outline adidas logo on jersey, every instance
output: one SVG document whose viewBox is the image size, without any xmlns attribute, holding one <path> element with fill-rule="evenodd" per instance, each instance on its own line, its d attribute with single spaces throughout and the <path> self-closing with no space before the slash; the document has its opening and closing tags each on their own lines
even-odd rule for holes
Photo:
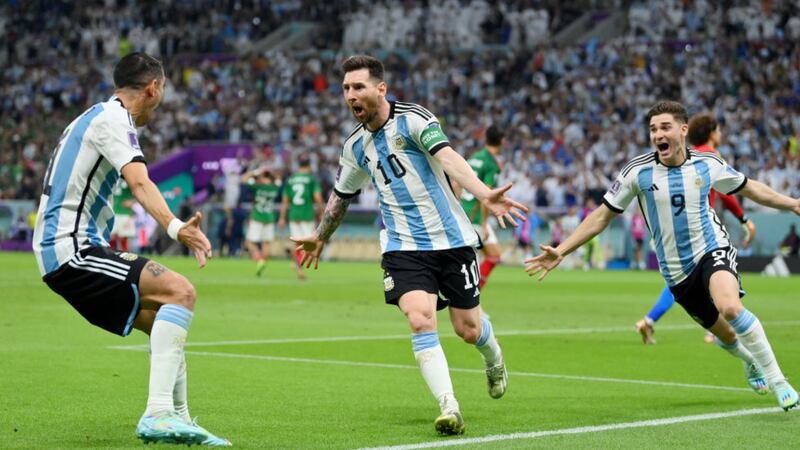
<svg viewBox="0 0 800 450">
<path fill-rule="evenodd" d="M 647 188 L 646 191 L 652 192 L 660 190 L 654 182 L 651 187 Z"/>
</svg>

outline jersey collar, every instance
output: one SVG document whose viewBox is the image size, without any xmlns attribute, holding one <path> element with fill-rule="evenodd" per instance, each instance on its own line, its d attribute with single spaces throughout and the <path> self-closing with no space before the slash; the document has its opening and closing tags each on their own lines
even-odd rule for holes
<svg viewBox="0 0 800 450">
<path fill-rule="evenodd" d="M 691 148 L 687 146 L 685 149 L 686 151 L 686 160 L 681 164 L 677 166 L 673 166 L 666 164 L 661 161 L 660 160 L 658 153 L 658 151 L 654 151 L 654 155 L 656 163 L 664 166 L 669 168 L 672 167 L 680 167 L 687 163 L 691 158 Z"/>
<path fill-rule="evenodd" d="M 109 102 L 112 101 L 117 101 L 124 109 L 125 107 L 125 106 L 123 102 L 120 98 L 113 94 L 109 100 Z"/>
</svg>

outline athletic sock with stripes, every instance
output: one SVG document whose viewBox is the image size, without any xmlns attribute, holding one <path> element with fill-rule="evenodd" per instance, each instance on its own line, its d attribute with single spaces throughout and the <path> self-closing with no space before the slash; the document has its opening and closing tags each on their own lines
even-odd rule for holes
<svg viewBox="0 0 800 450">
<path fill-rule="evenodd" d="M 422 375 L 435 398 L 439 401 L 447 394 L 453 394 L 453 389 L 448 366 L 447 361 L 439 341 L 438 333 L 435 330 L 430 332 L 417 333 L 412 335 L 412 344 L 415 358 L 420 368 Z"/>
<path fill-rule="evenodd" d="M 743 308 L 739 315 L 729 323 L 732 325 L 745 348 L 749 350 L 755 360 L 763 370 L 770 385 L 786 379 L 780 369 L 762 326 L 758 318 L 746 309 Z"/>
<path fill-rule="evenodd" d="M 151 361 L 148 401 L 145 416 L 151 416 L 174 411 L 173 394 L 179 370 L 183 356 L 183 348 L 193 314 L 190 310 L 182 306 L 172 304 L 162 305 L 156 315 L 150 337 Z"/>
</svg>

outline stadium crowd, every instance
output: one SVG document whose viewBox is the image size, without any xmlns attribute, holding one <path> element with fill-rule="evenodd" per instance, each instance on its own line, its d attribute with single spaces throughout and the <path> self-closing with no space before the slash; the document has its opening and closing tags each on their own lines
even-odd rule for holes
<svg viewBox="0 0 800 450">
<path fill-rule="evenodd" d="M 146 157 L 152 162 L 192 141 L 254 142 L 259 162 L 287 172 L 298 154 L 307 152 L 325 187 L 330 185 L 342 141 L 354 124 L 342 102 L 338 62 L 350 52 L 382 45 L 391 97 L 424 104 L 441 119 L 454 148 L 468 154 L 482 146 L 482 132 L 492 122 L 506 129 L 503 179 L 516 182 L 514 196 L 536 207 L 563 209 L 602 194 L 622 163 L 649 148 L 641 114 L 656 100 L 670 97 L 684 102 L 692 112 L 711 111 L 719 118 L 725 139 L 720 151 L 735 167 L 789 195 L 800 197 L 800 45 L 800 8 L 792 2 L 731 1 L 720 4 L 713 2 L 650 1 L 627 6 L 628 31 L 611 39 L 562 48 L 548 43 L 553 31 L 566 22 L 564 9 L 549 1 L 514 1 L 500 7 L 481 0 L 434 3 L 349 1 L 340 9 L 307 1 L 259 2 L 209 1 L 199 3 L 160 1 L 131 2 L 107 0 L 95 8 L 78 8 L 66 1 L 45 9 L 10 1 L 0 8 L 0 198 L 38 199 L 43 169 L 63 127 L 77 112 L 111 95 L 110 62 L 132 50 L 143 50 L 163 59 L 169 80 L 163 104 L 141 137 Z M 318 21 L 326 14 L 339 20 L 332 33 L 339 38 L 318 40 L 305 51 L 245 54 L 246 46 L 288 20 Z M 447 33 L 432 32 L 413 17 L 435 17 L 457 11 Z M 373 32 L 379 17 L 386 17 L 386 34 Z M 374 193 L 365 192 L 360 203 L 374 205 Z"/>
</svg>

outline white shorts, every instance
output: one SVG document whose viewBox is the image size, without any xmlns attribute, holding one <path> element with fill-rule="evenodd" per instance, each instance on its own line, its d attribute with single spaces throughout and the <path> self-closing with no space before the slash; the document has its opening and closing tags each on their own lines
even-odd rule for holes
<svg viewBox="0 0 800 450">
<path fill-rule="evenodd" d="M 125 238 L 132 238 L 136 236 L 136 227 L 134 217 L 130 215 L 116 215 L 114 219 L 114 225 L 112 231 L 112 235 Z"/>
<path fill-rule="evenodd" d="M 250 242 L 260 243 L 261 242 L 274 242 L 275 238 L 275 223 L 265 223 L 254 220 L 250 220 L 248 224 L 248 229 L 246 235 L 246 240 Z"/>
<path fill-rule="evenodd" d="M 493 227 L 490 223 L 488 229 L 488 236 L 484 238 L 483 231 L 483 225 L 473 224 L 473 227 L 478 234 L 481 240 L 484 245 L 489 244 L 499 244 Z"/>
<path fill-rule="evenodd" d="M 289 222 L 289 226 L 290 236 L 297 237 L 302 237 L 310 235 L 314 232 L 314 221 L 305 221 L 303 222 Z"/>
</svg>

